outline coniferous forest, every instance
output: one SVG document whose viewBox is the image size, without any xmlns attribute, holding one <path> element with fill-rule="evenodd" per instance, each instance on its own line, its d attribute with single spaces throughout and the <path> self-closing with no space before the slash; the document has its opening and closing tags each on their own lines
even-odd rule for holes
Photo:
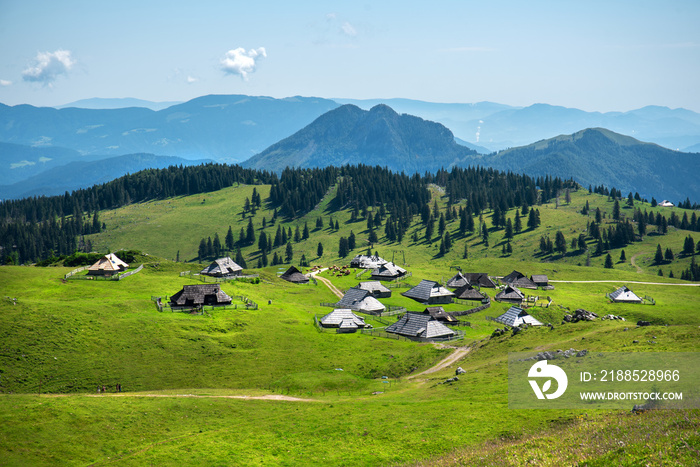
<svg viewBox="0 0 700 467">
<path fill-rule="evenodd" d="M 350 209 L 353 217 L 365 217 L 368 209 L 376 207 L 388 218 L 384 231 L 390 239 L 401 238 L 415 216 L 421 216 L 424 224 L 430 224 L 430 193 L 427 186 L 433 184 L 444 188 L 449 205 L 464 203 L 455 213 L 468 231 L 470 214 L 477 216 L 489 209 L 493 210 L 496 227 L 501 220 L 506 228 L 505 212 L 515 207 L 530 206 L 549 201 L 563 191 L 576 187 L 573 181 L 550 177 L 535 178 L 481 167 L 455 168 L 422 175 L 416 174 L 395 173 L 386 168 L 365 165 L 306 169 L 286 169 L 278 176 L 273 173 L 230 165 L 212 163 L 192 167 L 172 166 L 166 169 L 151 169 L 128 175 L 107 183 L 53 197 L 37 197 L 0 202 L 0 257 L 5 263 L 28 264 L 80 251 L 91 252 L 91 245 L 83 240 L 83 236 L 99 232 L 105 227 L 99 217 L 99 210 L 119 208 L 128 204 L 215 191 L 238 184 L 255 185 L 267 184 L 271 186 L 269 198 L 265 200 L 254 199 L 253 204 L 258 207 L 263 202 L 287 219 L 294 219 L 313 209 L 328 193 L 332 187 L 337 186 L 332 205 L 335 210 Z M 634 240 L 635 233 L 628 221 L 606 231 L 597 229 L 594 222 L 590 233 L 605 249 L 624 246 Z M 674 212 L 670 218 L 637 210 L 634 216 L 637 225 L 670 225 L 690 230 L 700 230 L 696 215 L 679 217 Z M 618 190 L 595 187 L 616 195 Z M 234 243 L 229 238 L 225 244 Z"/>
</svg>

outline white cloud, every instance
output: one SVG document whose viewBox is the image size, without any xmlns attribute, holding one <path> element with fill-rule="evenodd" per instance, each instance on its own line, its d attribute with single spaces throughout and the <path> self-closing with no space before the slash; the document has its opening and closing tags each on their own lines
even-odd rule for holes
<svg viewBox="0 0 700 467">
<path fill-rule="evenodd" d="M 267 57 L 265 47 L 261 47 L 256 49 L 251 49 L 247 51 L 243 48 L 232 49 L 227 52 L 220 62 L 221 66 L 221 70 L 227 74 L 240 75 L 242 78 L 247 80 L 248 74 L 255 72 L 256 62 L 262 58 Z"/>
<path fill-rule="evenodd" d="M 341 31 L 346 35 L 352 37 L 356 37 L 357 33 L 356 29 L 347 21 L 343 23 L 341 27 Z"/>
<path fill-rule="evenodd" d="M 198 78 L 191 76 L 188 75 L 186 79 L 186 81 L 188 84 L 192 84 L 198 82 L 199 80 Z"/>
<path fill-rule="evenodd" d="M 7 87 L 12 85 L 12 82 L 8 80 L 0 79 L 0 86 Z"/>
<path fill-rule="evenodd" d="M 76 62 L 72 57 L 70 51 L 60 49 L 54 52 L 39 52 L 34 60 L 34 63 L 22 72 L 22 77 L 24 81 L 40 82 L 46 85 L 51 85 L 59 75 L 64 75 L 68 73 Z"/>
</svg>

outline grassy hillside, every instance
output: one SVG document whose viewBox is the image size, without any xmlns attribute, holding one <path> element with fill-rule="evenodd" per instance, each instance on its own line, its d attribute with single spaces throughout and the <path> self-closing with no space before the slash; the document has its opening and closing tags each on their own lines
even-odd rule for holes
<svg viewBox="0 0 700 467">
<path fill-rule="evenodd" d="M 553 240 L 557 231 L 562 231 L 568 244 L 582 233 L 586 233 L 587 224 L 595 219 L 594 212 L 598 207 L 604 215 L 602 227 L 614 226 L 612 219 L 613 201 L 603 196 L 581 190 L 571 193 L 571 203 L 567 204 L 561 199 L 559 206 L 554 202 L 536 206 L 540 213 L 541 226 L 533 230 L 526 229 L 527 217 L 522 215 L 523 231 L 515 236 L 511 242 L 513 254 L 503 255 L 505 229 L 492 228 L 491 211 L 486 211 L 482 218 L 489 230 L 489 246 L 485 245 L 480 235 L 474 232 L 461 239 L 459 235 L 459 218 L 448 222 L 447 229 L 453 240 L 452 250 L 443 256 L 439 255 L 439 239 L 436 222 L 434 240 L 429 244 L 424 237 L 424 229 L 417 215 L 402 242 L 387 242 L 383 225 L 378 229 L 379 243 L 372 245 L 372 250 L 390 260 L 411 265 L 434 264 L 435 259 L 441 264 L 469 269 L 475 260 L 488 259 L 484 271 L 494 275 L 507 275 L 520 262 L 542 262 L 585 266 L 587 259 L 586 251 L 569 249 L 564 257 L 558 254 L 543 256 L 538 251 L 540 237 L 547 236 Z M 230 225 L 236 240 L 251 217 L 249 213 L 243 216 L 244 200 L 251 197 L 254 187 L 265 200 L 269 193 L 269 186 L 248 186 L 243 185 L 211 193 L 131 205 L 101 213 L 99 218 L 108 226 L 106 231 L 89 237 L 97 251 L 114 251 L 124 248 L 136 248 L 174 261 L 179 250 L 181 261 L 195 260 L 200 239 L 219 235 L 222 243 Z M 301 218 L 290 221 L 281 218 L 272 226 L 273 209 L 263 207 L 251 218 L 256 230 L 256 244 L 242 247 L 248 266 L 255 267 L 260 255 L 257 242 L 265 218 L 268 238 L 273 237 L 279 224 L 293 232 L 307 225 L 311 234 L 308 239 L 293 243 L 295 265 L 303 253 L 312 264 L 347 264 L 354 254 L 367 252 L 367 221 L 361 217 L 352 223 L 350 210 L 336 210 L 331 201 L 335 193 L 332 188 L 328 195 L 316 208 Z M 649 226 L 643 240 L 624 247 L 626 260 L 619 261 L 622 248 L 609 251 L 617 270 L 657 275 L 660 268 L 666 278 L 672 271 L 677 278 L 689 266 L 691 257 L 679 257 L 686 236 L 690 235 L 700 242 L 700 234 L 670 227 L 667 235 L 658 235 L 655 226 Z M 356 249 L 346 258 L 338 257 L 338 241 L 340 237 L 348 237 L 352 231 L 357 236 Z M 651 207 L 649 203 L 635 202 L 634 208 L 670 217 L 673 211 L 680 217 L 689 212 L 676 208 Z M 588 238 L 591 253 L 590 264 L 594 269 L 588 279 L 595 279 L 604 263 L 606 255 L 594 256 L 595 242 Z M 673 262 L 655 264 L 654 257 L 658 243 L 665 251 L 668 247 L 677 255 Z M 432 191 L 442 213 L 446 208 L 446 200 L 440 188 L 435 186 Z M 622 218 L 633 218 L 633 209 L 622 204 Z M 535 275 L 540 269 L 558 269 L 535 266 L 521 272 Z M 331 230 L 328 223 L 331 218 L 339 223 L 339 231 Z M 318 242 L 323 243 L 324 253 L 320 259 L 316 254 Z M 587 201 L 591 209 L 588 217 L 580 214 Z M 270 260 L 275 251 L 283 257 L 286 247 L 282 246 L 268 255 Z M 315 229 L 316 221 L 321 216 L 324 228 Z M 468 249 L 468 261 L 463 260 L 465 242 Z M 505 214 L 514 222 L 515 209 Z M 418 234 L 419 242 L 412 242 L 414 232 Z M 475 216 L 475 227 L 479 229 L 480 219 Z M 492 265 L 504 264 L 503 269 Z"/>
<path fill-rule="evenodd" d="M 507 403 L 507 354 L 512 351 L 577 348 L 592 351 L 697 351 L 700 320 L 692 305 L 700 302 L 700 286 L 655 285 L 681 282 L 656 275 L 659 266 L 651 264 L 657 242 L 678 252 L 688 232 L 671 230 L 668 235 L 648 238 L 625 249 L 641 271 L 627 262 L 603 270 L 603 257 L 591 257 L 591 267 L 585 267 L 585 254 L 542 258 L 534 255 L 541 235 L 562 230 L 569 240 L 586 226 L 587 218 L 577 212 L 587 202 L 610 213 L 613 202 L 585 192 L 573 193 L 571 205 L 539 205 L 542 226 L 515 236 L 512 256 L 501 256 L 503 230 L 492 231 L 488 248 L 475 234 L 456 240 L 452 251 L 440 257 L 437 244 L 410 240 L 414 230 L 423 230 L 414 222 L 402 243 L 381 241 L 372 249 L 402 265 L 404 254 L 415 286 L 421 279 L 446 280 L 455 273 L 453 266 L 500 276 L 516 269 L 526 274 L 547 273 L 556 290 L 532 292 L 552 299 L 551 307 L 532 307 L 533 317 L 554 324 L 554 330 L 533 328 L 519 334 L 489 339 L 497 324 L 487 319 L 507 309 L 502 303 L 467 317 L 466 339 L 449 344 L 472 348 L 464 359 L 426 376 L 409 378 L 450 354 L 451 348 L 357 334 L 320 333 L 312 320 L 332 310 L 318 304 L 338 300 L 322 283 L 297 286 L 276 278 L 281 265 L 259 269 L 261 283 L 227 282 L 221 286 L 231 297 L 243 296 L 260 304 L 260 309 L 219 309 L 200 315 L 157 311 L 150 297 L 170 295 L 197 280 L 178 273 L 201 268 L 199 263 L 172 262 L 179 250 L 181 259 L 194 259 L 200 239 L 218 233 L 222 240 L 230 224 L 236 236 L 249 220 L 241 216 L 243 203 L 254 187 L 242 186 L 208 194 L 129 206 L 100 214 L 108 229 L 90 238 L 97 249 L 139 248 L 151 255 L 142 271 L 121 281 L 62 280 L 70 268 L 0 267 L 0 329 L 4 329 L 0 355 L 0 455 L 4 465 L 156 464 L 161 465 L 379 465 L 413 463 L 427 458 L 427 464 L 494 465 L 508 459 L 512 465 L 586 462 L 590 465 L 658 463 L 659 456 L 670 465 L 691 465 L 700 446 L 696 412 L 630 417 L 626 411 L 510 410 Z M 303 219 L 283 223 L 294 230 L 308 222 L 310 238 L 293 244 L 295 265 L 303 252 L 313 264 L 346 264 L 350 258 L 338 258 L 338 237 L 356 233 L 359 251 L 365 251 L 366 221 L 350 222 L 351 212 L 330 210 L 330 195 Z M 656 305 L 609 304 L 604 294 L 623 284 L 655 299 Z M 559 325 L 564 314 L 581 307 L 602 314 L 614 313 L 628 319 Z M 424 307 L 401 296 L 398 288 L 384 303 L 421 311 Z M 328 271 L 321 273 L 343 291 L 357 283 L 354 273 L 339 278 Z M 259 236 L 263 216 L 269 222 L 273 211 L 263 208 L 252 218 Z M 691 260 L 683 258 L 661 268 L 679 273 Z M 456 383 L 442 384 L 459 365 L 467 371 Z M 249 264 L 257 262 L 257 245 L 242 249 Z M 567 449 L 570 440 L 600 448 Z M 338 232 L 327 230 L 329 216 L 341 224 Z M 659 435 L 653 443 L 643 436 L 653 427 Z M 235 396 L 271 396 L 273 400 L 239 399 Z M 435 198 L 444 211 L 439 187 L 433 187 Z M 649 327 L 634 327 L 640 318 L 654 323 Z M 317 243 L 324 243 L 324 256 L 316 258 Z M 324 229 L 314 230 L 317 217 L 323 216 Z M 469 260 L 461 259 L 465 240 L 469 248 Z M 301 401 L 279 400 L 279 395 L 306 399 Z M 458 220 L 447 227 L 457 237 Z M 108 394 L 96 393 L 101 384 L 109 387 Z M 265 200 L 269 187 L 256 187 Z M 452 304 L 448 310 L 464 309 L 464 305 Z M 115 384 L 121 384 L 125 392 L 115 393 Z M 383 323 L 367 318 L 377 328 Z"/>
</svg>

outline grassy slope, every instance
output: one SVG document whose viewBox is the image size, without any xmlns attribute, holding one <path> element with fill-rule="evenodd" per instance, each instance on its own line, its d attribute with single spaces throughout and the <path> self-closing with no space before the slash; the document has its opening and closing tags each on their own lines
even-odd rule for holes
<svg viewBox="0 0 700 467">
<path fill-rule="evenodd" d="M 470 260 L 461 260 L 462 242 L 444 258 L 434 258 L 435 247 L 421 242 L 376 246 L 385 257 L 405 250 L 414 285 L 422 278 L 446 279 L 454 273 L 450 265 L 502 275 L 515 268 L 527 274 L 545 272 L 551 279 L 580 280 L 603 279 L 617 281 L 610 284 L 557 283 L 550 295 L 555 306 L 532 310 L 536 318 L 555 323 L 556 330 L 532 329 L 515 337 L 486 340 L 495 326 L 484 317 L 500 314 L 503 304 L 471 316 L 467 340 L 475 349 L 459 364 L 469 372 L 455 385 L 437 385 L 452 374 L 457 364 L 414 383 L 398 376 L 428 367 L 447 353 L 428 345 L 356 335 L 319 334 L 312 325 L 312 315 L 328 312 L 317 303 L 336 299 L 323 285 L 293 286 L 274 277 L 278 267 L 265 268 L 261 285 L 234 283 L 222 286 L 231 295 L 247 295 L 261 305 L 260 311 L 218 310 L 205 317 L 155 311 L 150 295 L 170 295 L 193 280 L 179 277 L 177 272 L 199 266 L 161 261 L 120 282 L 60 281 L 67 268 L 0 267 L 4 295 L 18 298 L 18 305 L 0 301 L 0 321 L 4 334 L 0 359 L 1 391 L 26 394 L 0 397 L 0 451 L 7 465 L 104 463 L 177 465 L 232 463 L 374 465 L 409 461 L 442 454 L 466 445 L 490 456 L 488 439 L 531 439 L 532 433 L 542 433 L 548 443 L 557 438 L 562 425 L 582 414 L 575 411 L 516 411 L 507 409 L 506 352 L 537 348 L 586 348 L 590 350 L 697 350 L 699 320 L 688 304 L 700 301 L 700 287 L 632 286 L 636 291 L 656 298 L 657 306 L 609 305 L 603 295 L 629 280 L 668 281 L 655 275 L 656 267 L 644 268 L 652 274 L 637 274 L 634 268 L 618 264 L 614 270 L 578 266 L 576 256 L 556 263 L 539 263 L 530 256 L 544 230 L 561 228 L 567 236 L 586 222 L 576 211 L 586 199 L 611 209 L 605 198 L 576 193 L 571 207 L 540 207 L 543 228 L 518 235 L 511 258 L 501 258 L 495 232 L 489 249 L 470 236 Z M 165 257 L 192 257 L 200 238 L 218 231 L 222 239 L 230 223 L 236 233 L 248 220 L 240 220 L 240 206 L 253 187 L 241 187 L 210 194 L 132 206 L 101 215 L 109 230 L 92 240 L 100 246 L 140 248 Z M 131 393 L 263 394 L 269 391 L 317 399 L 317 403 L 181 398 L 56 397 L 28 395 L 36 392 L 94 394 L 96 385 L 119 383 Z M 669 327 L 636 328 L 629 323 L 605 322 L 558 326 L 566 310 L 558 306 L 624 315 L 629 321 L 647 319 Z M 295 256 L 315 257 L 316 243 L 323 240 L 327 253 L 317 261 L 327 265 L 349 261 L 336 256 L 337 241 L 321 230 L 295 246 Z M 617 415 L 593 413 L 591 422 L 598 430 L 613 429 Z M 332 214 L 341 221 L 341 235 L 365 230 L 365 223 L 348 224 L 349 213 Z M 626 256 L 653 254 L 657 239 L 630 247 Z M 680 451 L 669 441 L 649 449 L 666 449 L 682 465 L 691 449 Z M 627 459 L 594 450 L 577 457 L 601 462 Z M 687 232 L 675 232 L 659 239 L 677 252 Z M 386 303 L 418 310 L 423 308 L 396 293 Z M 323 273 L 343 290 L 357 283 L 354 274 L 340 278 Z M 306 217 L 311 229 L 322 212 L 327 225 L 326 201 Z M 626 422 L 632 433 L 638 433 L 649 421 L 642 417 Z M 690 446 L 698 450 L 697 424 L 687 427 Z M 455 451 L 456 463 L 473 464 L 471 459 Z M 380 375 L 390 375 L 391 384 L 383 384 Z M 256 254 L 251 247 L 245 252 L 253 261 Z M 647 343 L 653 333 L 658 344 Z M 632 451 L 640 459 L 644 452 Z"/>
</svg>

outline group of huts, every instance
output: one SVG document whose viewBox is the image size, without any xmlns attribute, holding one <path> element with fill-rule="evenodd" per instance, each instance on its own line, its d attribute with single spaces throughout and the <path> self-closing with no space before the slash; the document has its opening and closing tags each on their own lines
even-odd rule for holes
<svg viewBox="0 0 700 467">
<path fill-rule="evenodd" d="M 200 308 L 204 306 L 224 306 L 232 304 L 232 298 L 222 290 L 219 283 L 213 283 L 211 284 L 202 284 L 186 285 L 179 291 L 170 297 L 170 305 L 172 309 L 193 309 Z M 203 275 L 218 278 L 230 278 L 241 276 L 244 269 L 229 257 L 223 257 L 215 260 L 199 272 Z"/>
</svg>

